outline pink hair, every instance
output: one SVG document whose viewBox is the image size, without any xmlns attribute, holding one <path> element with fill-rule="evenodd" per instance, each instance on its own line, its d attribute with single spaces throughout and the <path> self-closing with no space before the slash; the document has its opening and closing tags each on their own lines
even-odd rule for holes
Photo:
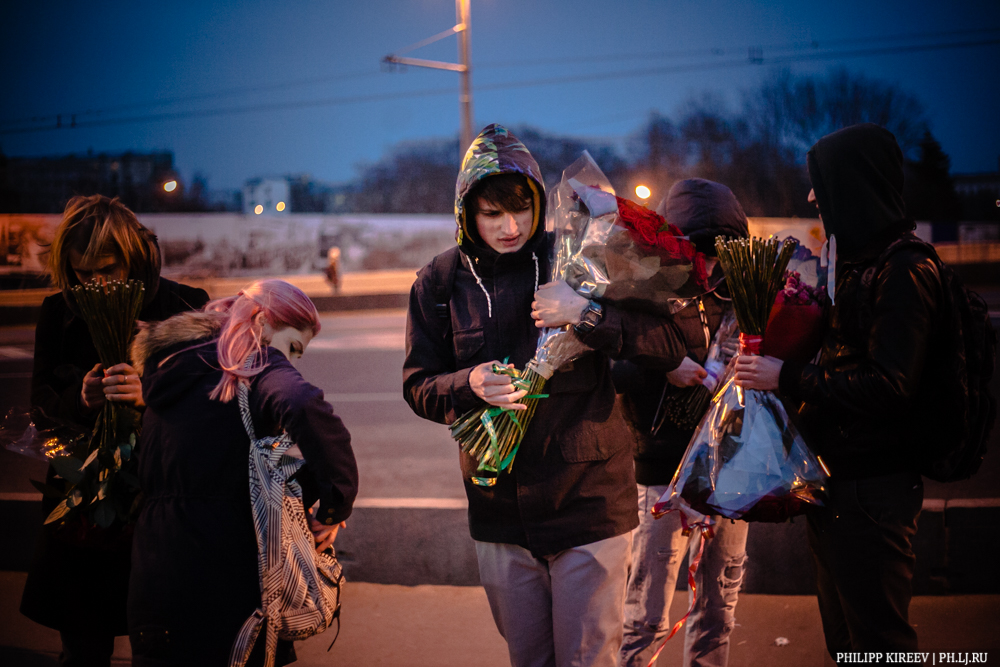
<svg viewBox="0 0 1000 667">
<path fill-rule="evenodd" d="M 314 336 L 320 332 L 319 317 L 314 304 L 300 289 L 282 280 L 269 279 L 256 281 L 242 290 L 238 295 L 212 301 L 205 306 L 205 312 L 219 312 L 228 315 L 222 327 L 217 346 L 218 360 L 224 376 L 210 394 L 210 399 L 228 402 L 235 397 L 239 381 L 247 382 L 262 371 L 267 365 L 266 351 L 261 339 L 260 313 L 275 331 L 288 327 L 299 330 L 311 330 Z M 245 367 L 247 358 L 255 356 L 249 367 Z"/>
</svg>

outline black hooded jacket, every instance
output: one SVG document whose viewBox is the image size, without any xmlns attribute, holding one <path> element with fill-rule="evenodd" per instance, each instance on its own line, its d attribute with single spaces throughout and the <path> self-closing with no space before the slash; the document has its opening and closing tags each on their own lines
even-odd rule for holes
<svg viewBox="0 0 1000 667">
<path fill-rule="evenodd" d="M 819 365 L 786 362 L 781 369 L 780 390 L 786 395 L 803 401 L 803 429 L 810 445 L 820 453 L 835 477 L 857 479 L 917 469 L 916 459 L 905 434 L 916 410 L 926 409 L 930 389 L 941 375 L 941 362 L 934 350 L 942 333 L 937 318 L 943 290 L 935 261 L 919 250 L 905 249 L 892 253 L 884 264 L 878 265 L 878 257 L 894 241 L 913 229 L 902 204 L 902 154 L 892 134 L 879 126 L 869 124 L 850 127 L 822 138 L 807 154 L 810 175 L 827 236 L 836 236 L 838 256 L 835 302 Z"/>
<path fill-rule="evenodd" d="M 594 350 L 554 373 L 518 451 L 511 473 L 501 473 L 494 487 L 475 486 L 469 479 L 476 471 L 473 459 L 459 452 L 469 507 L 470 532 L 475 540 L 520 545 L 539 557 L 628 532 L 637 525 L 637 499 L 632 459 L 633 440 L 615 399 L 609 357 L 631 359 L 665 371 L 677 366 L 684 353 L 676 338 L 668 335 L 662 319 L 606 307 L 603 321 L 582 340 Z M 538 334 L 530 315 L 534 292 L 548 277 L 549 240 L 539 223 L 532 238 L 517 252 L 501 254 L 473 242 L 463 232 L 460 247 L 447 252 L 459 253 L 446 320 L 436 310 L 434 261 L 420 271 L 410 294 L 403 379 L 404 397 L 418 416 L 448 425 L 467 411 L 487 405 L 470 389 L 470 371 L 481 363 L 508 358 L 519 369 L 534 355 Z M 521 173 L 533 180 L 540 197 L 542 180 L 536 163 L 524 147 L 504 129 L 492 125 L 481 134 L 466 158 L 457 191 L 459 201 L 479 179 L 499 173 Z M 460 228 L 464 223 L 461 206 L 456 206 Z"/>
</svg>

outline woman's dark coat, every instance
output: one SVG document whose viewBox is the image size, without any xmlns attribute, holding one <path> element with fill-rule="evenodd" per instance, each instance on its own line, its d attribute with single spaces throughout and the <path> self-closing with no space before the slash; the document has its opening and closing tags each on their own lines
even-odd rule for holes
<svg viewBox="0 0 1000 667">
<path fill-rule="evenodd" d="M 21 604 L 21 613 L 36 622 L 58 630 L 70 628 L 119 635 L 128 633 L 125 614 L 130 561 L 130 541 L 128 535 L 117 531 L 103 547 L 87 546 L 55 534 L 47 527 L 42 530 L 28 575 Z M 31 384 L 31 404 L 39 427 L 50 418 L 70 422 L 90 430 L 98 413 L 85 411 L 80 398 L 83 378 L 100 360 L 85 323 L 61 292 L 43 300 L 35 334 L 34 362 Z M 181 312 L 201 308 L 209 300 L 206 291 L 160 278 L 158 289 L 140 313 L 140 321 L 159 322 Z M 46 481 L 59 489 L 62 484 L 50 467 Z M 42 506 L 46 517 L 58 502 L 45 497 Z"/>
<path fill-rule="evenodd" d="M 242 624 L 261 604 L 257 564 L 257 545 L 251 511 L 248 466 L 250 440 L 242 424 L 237 399 L 224 403 L 207 398 L 221 378 L 216 351 L 218 315 L 195 313 L 178 316 L 139 336 L 133 349 L 138 361 L 144 364 L 143 393 L 147 406 L 143 419 L 139 475 L 145 501 L 134 532 L 128 615 L 134 665 L 223 665 Z M 323 398 L 322 391 L 306 382 L 280 351 L 267 347 L 268 366 L 251 381 L 250 410 L 258 436 L 288 432 L 308 462 L 299 476 L 320 502 L 317 518 L 330 525 L 349 518 L 358 487 L 357 469 L 348 431 Z"/>
</svg>

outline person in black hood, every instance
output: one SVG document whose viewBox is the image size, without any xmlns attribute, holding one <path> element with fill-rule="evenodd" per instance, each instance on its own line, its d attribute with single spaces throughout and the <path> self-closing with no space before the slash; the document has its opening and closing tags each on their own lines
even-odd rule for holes
<svg viewBox="0 0 1000 667">
<path fill-rule="evenodd" d="M 403 379 L 404 397 L 417 415 L 447 425 L 466 412 L 488 404 L 521 409 L 524 392 L 515 390 L 508 377 L 492 373 L 491 366 L 504 358 L 520 369 L 534 356 L 539 327 L 575 324 L 576 334 L 592 351 L 561 368 L 551 377 L 510 472 L 499 474 L 493 486 L 481 486 L 470 481 L 477 473 L 473 457 L 459 453 L 469 505 L 470 532 L 476 543 L 480 573 L 498 629 L 507 641 L 512 665 L 615 665 L 622 637 L 622 608 L 637 501 L 630 433 L 615 400 L 609 357 L 632 359 L 667 372 L 684 356 L 683 346 L 668 336 L 663 319 L 586 301 L 561 281 L 540 285 L 549 272 L 551 237 L 544 232 L 544 189 L 537 163 L 522 143 L 499 124 L 485 128 L 467 152 L 455 191 L 459 246 L 438 256 L 419 272 L 410 294 Z"/>
<path fill-rule="evenodd" d="M 702 384 L 708 374 L 704 367 L 711 344 L 724 319 L 734 315 L 723 285 L 673 315 L 668 331 L 684 345 L 687 354 L 677 369 L 666 374 L 625 360 L 613 363 L 614 382 L 637 445 L 634 455 L 639 498 L 639 525 L 633 533 L 632 563 L 626 597 L 624 638 L 619 663 L 623 667 L 644 667 L 672 628 L 669 613 L 681 563 L 689 549 L 693 558 L 700 544 L 696 532 L 685 535 L 678 511 L 655 520 L 650 511 L 667 488 L 695 431 L 692 426 L 678 426 L 668 418 L 657 423 L 665 404 L 687 388 Z M 706 545 L 697 574 L 697 604 L 685 626 L 685 665 L 722 666 L 728 663 L 729 637 L 735 624 L 735 607 L 743 575 L 748 524 L 716 517 L 716 534 Z M 706 256 L 709 274 L 717 261 L 714 243 L 716 236 L 747 238 L 748 221 L 740 204 L 727 186 L 703 179 L 695 178 L 676 182 L 657 210 L 669 223 L 677 226 Z M 735 354 L 735 344 L 731 338 L 720 342 L 728 351 L 724 363 Z"/>
<path fill-rule="evenodd" d="M 748 388 L 775 390 L 804 404 L 799 413 L 807 440 L 831 470 L 826 504 L 809 515 L 809 537 L 816 564 L 819 601 L 828 652 L 838 662 L 849 652 L 917 651 L 917 635 L 908 618 L 915 558 L 911 544 L 923 498 L 923 484 L 906 430 L 942 375 L 942 359 L 934 352 L 943 334 L 938 319 L 943 289 L 936 261 L 927 252 L 910 245 L 884 255 L 891 244 L 912 233 L 913 223 L 906 218 L 902 197 L 904 159 L 892 133 L 874 124 L 848 127 L 820 139 L 807 155 L 812 189 L 808 199 L 816 202 L 831 248 L 836 238 L 836 288 L 829 329 L 817 364 L 786 363 L 767 357 L 740 357 L 737 362 L 737 382 Z"/>
<path fill-rule="evenodd" d="M 80 316 L 71 291 L 72 287 L 93 281 L 139 279 L 146 293 L 139 319 L 146 322 L 161 321 L 181 312 L 202 307 L 209 300 L 205 291 L 162 278 L 160 253 L 156 238 L 121 201 L 97 195 L 70 199 L 49 251 L 48 269 L 59 292 L 44 299 L 35 332 L 34 360 L 31 383 L 31 404 L 37 425 L 68 422 L 90 432 L 106 399 L 143 407 L 139 374 L 128 362 L 104 369 L 85 322 Z M 110 665 L 115 635 L 127 635 L 126 604 L 130 562 L 130 531 L 118 525 L 108 530 L 93 528 L 84 539 L 48 525 L 40 533 L 21 602 L 21 612 L 33 621 L 60 631 L 63 665 Z M 50 466 L 46 483 L 60 490 L 65 484 Z M 45 497 L 42 508 L 47 516 L 58 501 Z"/>
</svg>

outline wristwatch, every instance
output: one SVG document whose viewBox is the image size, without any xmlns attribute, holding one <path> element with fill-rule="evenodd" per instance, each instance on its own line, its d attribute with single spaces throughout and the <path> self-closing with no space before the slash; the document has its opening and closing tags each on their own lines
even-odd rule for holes
<svg viewBox="0 0 1000 667">
<path fill-rule="evenodd" d="M 588 334 L 602 321 L 604 312 L 602 305 L 590 299 L 586 308 L 581 314 L 580 322 L 574 325 L 574 330 L 581 336 Z"/>
</svg>

